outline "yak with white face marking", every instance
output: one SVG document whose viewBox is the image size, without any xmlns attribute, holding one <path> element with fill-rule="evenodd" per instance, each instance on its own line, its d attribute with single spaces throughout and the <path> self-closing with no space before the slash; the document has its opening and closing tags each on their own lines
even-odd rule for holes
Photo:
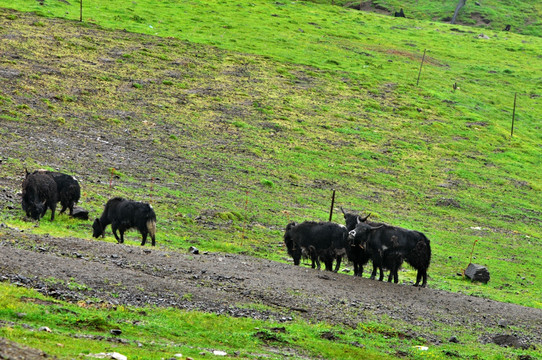
<svg viewBox="0 0 542 360">
<path fill-rule="evenodd" d="M 431 249 L 429 239 L 421 232 L 383 224 L 376 226 L 363 222 L 359 222 L 354 230 L 350 231 L 348 238 L 350 243 L 361 246 L 369 255 L 373 263 L 373 271 L 371 277 L 373 280 L 376 275 L 377 267 L 380 271 L 380 275 L 379 280 L 383 280 L 383 267 L 390 268 L 389 282 L 393 279 L 396 284 L 398 281 L 398 270 L 403 261 L 405 261 L 418 271 L 415 286 L 420 286 L 425 287 L 427 283 L 427 272 L 431 258 Z"/>
</svg>

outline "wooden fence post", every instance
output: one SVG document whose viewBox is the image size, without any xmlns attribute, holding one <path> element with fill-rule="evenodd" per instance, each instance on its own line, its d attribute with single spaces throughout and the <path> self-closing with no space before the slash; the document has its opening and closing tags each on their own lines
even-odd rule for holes
<svg viewBox="0 0 542 360">
<path fill-rule="evenodd" d="M 333 212 L 333 210 L 335 199 L 335 189 L 333 189 L 332 199 L 330 211 L 329 216 L 329 222 L 333 221 L 332 220 Z"/>
</svg>

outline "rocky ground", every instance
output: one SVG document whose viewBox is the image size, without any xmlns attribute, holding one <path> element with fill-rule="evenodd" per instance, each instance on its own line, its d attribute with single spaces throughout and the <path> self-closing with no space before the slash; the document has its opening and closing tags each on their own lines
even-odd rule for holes
<svg viewBox="0 0 542 360">
<path fill-rule="evenodd" d="M 402 329 L 406 337 L 422 337 L 434 345 L 451 340 L 440 338 L 436 329 L 446 326 L 455 330 L 459 342 L 465 330 L 476 334 L 480 342 L 494 342 L 505 346 L 526 347 L 542 347 L 542 314 L 540 310 L 426 288 L 386 283 L 339 273 L 332 273 L 246 256 L 215 253 L 192 254 L 166 251 L 159 248 L 131 246 L 74 238 L 61 238 L 29 234 L 3 225 L 0 232 L 0 280 L 36 289 L 46 295 L 69 301 L 78 301 L 98 298 L 113 304 L 170 306 L 185 309 L 261 319 L 271 319 L 286 322 L 295 317 L 349 326 L 365 321 L 391 318 L 406 326 Z M 264 304 L 273 310 L 265 311 L 250 310 L 240 305 L 252 303 Z M 11 347 L 4 343 L 0 351 L 0 356 L 6 357 L 9 351 L 15 351 L 19 346 Z M 80 290 L 69 289 L 66 284 L 73 281 L 86 287 Z M 425 329 L 423 333 L 408 330 L 407 323 Z M 48 278 L 63 280 L 56 283 L 44 282 Z M 32 358 L 40 358 L 40 352 L 36 351 Z"/>
</svg>

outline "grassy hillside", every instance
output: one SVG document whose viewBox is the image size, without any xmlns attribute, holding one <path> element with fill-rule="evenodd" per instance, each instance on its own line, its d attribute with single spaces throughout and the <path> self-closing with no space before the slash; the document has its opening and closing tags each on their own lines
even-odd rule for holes
<svg viewBox="0 0 542 360">
<path fill-rule="evenodd" d="M 301 2 L 162 2 L 144 1 L 96 1 L 85 8 L 84 24 L 41 18 L 28 22 L 12 11 L 1 10 L 0 115 L 2 149 L 1 178 L 9 193 L 17 193 L 23 167 L 59 169 L 80 177 L 84 190 L 81 205 L 98 215 L 108 197 L 119 195 L 152 202 L 159 219 L 158 245 L 181 250 L 193 245 L 203 250 L 237 252 L 286 261 L 281 234 L 288 220 L 327 220 L 332 189 L 337 191 L 336 206 L 372 213 L 373 219 L 423 231 L 431 240 L 434 255 L 429 274 L 429 286 L 542 309 L 542 255 L 541 104 L 540 38 L 484 30 L 484 39 L 470 28 L 369 14 L 344 8 Z M 59 216 L 59 221 L 42 220 L 38 226 L 25 220 L 17 203 L 0 211 L 0 222 L 32 232 L 90 239 L 90 225 Z M 0 6 L 31 10 L 43 15 L 78 19 L 78 5 L 59 1 L 0 3 Z M 471 284 L 457 275 L 467 266 L 475 240 L 474 262 L 489 266 L 491 280 L 487 285 Z M 514 137 L 509 136 L 514 94 L 518 93 Z M 73 135 L 77 148 L 65 149 L 62 145 L 65 134 Z M 416 274 L 407 267 L 399 279 L 410 282 Z M 428 49 L 418 87 L 416 82 L 424 49 Z M 96 37 L 93 22 L 106 29 Z M 133 232 L 127 241 L 136 244 L 139 237 Z M 121 28 L 135 34 L 114 31 Z M 334 221 L 343 222 L 335 212 Z"/>
<path fill-rule="evenodd" d="M 510 31 L 526 35 L 542 36 L 542 25 L 541 21 L 542 11 L 542 3 L 535 1 L 515 1 L 485 0 L 483 1 L 467 1 L 456 17 L 456 24 L 472 26 L 483 29 L 502 30 L 508 25 L 512 25 Z M 459 0 L 445 0 L 441 1 L 427 0 L 382 0 L 356 1 L 334 0 L 317 0 L 314 2 L 332 4 L 359 9 L 361 4 L 363 10 L 392 15 L 403 8 L 406 18 L 450 23 Z"/>
<path fill-rule="evenodd" d="M 432 268 L 433 286 L 461 291 L 465 285 L 454 275 L 467 265 L 473 242 L 480 239 L 476 252 L 494 273 L 495 282 L 483 291 L 488 296 L 538 307 L 540 296 L 524 297 L 523 290 L 540 294 L 540 277 L 533 273 L 540 261 L 540 142 L 540 70 L 537 66 L 541 39 L 509 34 L 488 33 L 490 40 L 452 30 L 447 26 L 372 15 L 308 3 L 282 4 L 263 2 L 258 5 L 241 3 L 221 4 L 221 11 L 210 11 L 208 2 L 178 10 L 200 12 L 200 21 L 169 15 L 184 22 L 181 34 L 196 41 L 223 44 L 238 49 L 252 45 L 260 58 L 169 40 L 150 46 L 139 36 L 112 46 L 103 40 L 86 35 L 83 23 L 79 37 L 67 36 L 38 22 L 35 26 L 47 37 L 23 42 L 17 38 L 4 40 L 6 47 L 35 59 L 49 70 L 29 69 L 15 58 L 2 60 L 21 74 L 16 81 L 4 81 L 2 119 L 9 124 L 28 121 L 87 131 L 101 129 L 98 133 L 130 135 L 130 147 L 145 143 L 160 155 L 144 169 L 135 169 L 116 157 L 100 154 L 91 172 L 66 159 L 49 163 L 38 152 L 27 159 L 18 154 L 9 170 L 15 173 L 23 167 L 57 167 L 103 180 L 101 184 L 88 184 L 86 201 L 97 211 L 111 193 L 107 185 L 114 168 L 123 192 L 134 197 L 155 197 L 167 237 L 175 247 L 194 243 L 227 251 L 242 251 L 279 259 L 285 255 L 280 247 L 282 227 L 290 220 L 327 219 L 332 188 L 338 190 L 338 204 L 348 209 L 370 211 L 375 219 L 425 231 L 433 242 L 435 256 Z M 128 16 L 160 17 L 161 11 L 145 12 L 146 2 L 137 2 L 138 9 L 127 10 L 117 1 L 117 9 L 95 6 L 99 11 L 88 15 L 107 26 L 124 24 L 131 31 L 148 29 L 148 22 L 130 20 Z M 202 216 L 220 221 L 223 225 L 203 229 L 194 218 Z M 514 138 L 509 137 L 515 92 L 518 96 Z M 55 2 L 43 8 L 65 13 L 67 3 Z M 422 54 L 428 48 L 419 87 L 416 82 Z M 526 288 L 515 281 L 518 276 L 531 279 Z M 164 35 L 180 32 L 164 25 Z M 503 284 L 517 283 L 508 291 L 501 291 Z M 3 138 L 18 141 L 9 131 Z"/>
</svg>

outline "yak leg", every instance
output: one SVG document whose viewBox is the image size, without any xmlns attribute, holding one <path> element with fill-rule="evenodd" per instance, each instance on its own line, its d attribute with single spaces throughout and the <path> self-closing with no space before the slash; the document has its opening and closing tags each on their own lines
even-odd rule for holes
<svg viewBox="0 0 542 360">
<path fill-rule="evenodd" d="M 142 241 L 141 246 L 144 246 L 146 242 L 147 238 L 147 232 L 142 232 Z"/>
<path fill-rule="evenodd" d="M 53 221 L 55 216 L 56 207 L 56 203 L 51 203 L 50 202 L 49 207 L 51 211 L 51 221 Z M 47 209 L 46 207 L 45 209 Z"/>
<path fill-rule="evenodd" d="M 333 270 L 336 274 L 339 271 L 342 259 L 342 256 L 340 255 L 338 255 L 337 258 L 336 266 L 334 270 Z"/>
<path fill-rule="evenodd" d="M 416 282 L 414 285 L 415 286 L 419 286 L 419 281 L 423 279 L 421 286 L 422 287 L 426 287 L 427 281 L 427 274 L 426 270 L 418 270 Z"/>
<path fill-rule="evenodd" d="M 326 258 L 324 262 L 325 263 L 325 267 L 326 271 L 333 271 L 333 258 Z"/>
<path fill-rule="evenodd" d="M 373 264 L 373 269 L 371 274 L 370 279 L 373 280 L 375 279 L 377 271 L 377 266 Z"/>
<path fill-rule="evenodd" d="M 117 234 L 117 226 L 113 224 L 111 225 L 112 231 L 112 232 L 114 236 L 118 243 L 119 243 L 123 242 L 120 240 L 118 235 Z M 121 234 L 122 236 L 122 231 Z"/>
</svg>

